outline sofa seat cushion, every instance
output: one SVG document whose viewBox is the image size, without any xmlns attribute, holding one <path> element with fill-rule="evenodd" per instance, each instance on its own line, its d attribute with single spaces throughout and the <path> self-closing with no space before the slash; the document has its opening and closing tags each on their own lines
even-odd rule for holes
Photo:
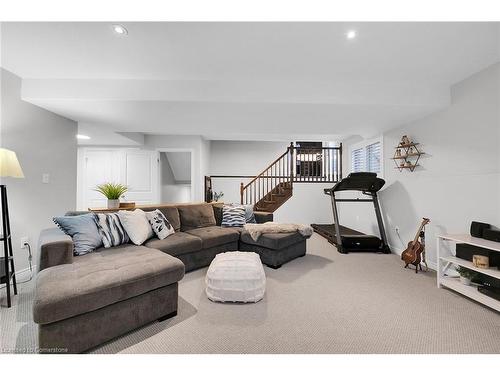
<svg viewBox="0 0 500 375">
<path fill-rule="evenodd" d="M 202 242 L 203 249 L 206 249 L 222 245 L 233 242 L 237 242 L 239 238 L 239 232 L 231 228 L 225 228 L 214 226 L 210 226 L 212 227 L 207 227 L 195 229 L 187 231 L 187 233 L 200 238 Z"/>
<path fill-rule="evenodd" d="M 176 256 L 201 250 L 202 248 L 202 242 L 200 238 L 189 234 L 184 232 L 177 232 L 170 235 L 166 238 L 162 240 L 155 238 L 146 241 L 144 245 L 150 248 L 157 249 L 171 255 Z"/>
<path fill-rule="evenodd" d="M 306 238 L 297 232 L 291 233 L 272 233 L 262 234 L 257 241 L 254 241 L 250 235 L 245 229 L 241 233 L 240 241 L 244 243 L 252 245 L 256 245 L 270 249 L 282 249 L 305 240 Z"/>
<path fill-rule="evenodd" d="M 51 267 L 39 272 L 37 276 L 36 289 L 33 305 L 33 313 L 34 321 L 39 324 L 46 324 L 55 322 L 102 308 L 107 306 L 177 282 L 183 278 L 184 272 L 184 264 L 179 260 L 160 251 L 141 246 L 129 245 L 124 245 L 107 249 L 101 248 L 92 253 L 80 257 L 76 257 L 73 263 Z"/>
</svg>

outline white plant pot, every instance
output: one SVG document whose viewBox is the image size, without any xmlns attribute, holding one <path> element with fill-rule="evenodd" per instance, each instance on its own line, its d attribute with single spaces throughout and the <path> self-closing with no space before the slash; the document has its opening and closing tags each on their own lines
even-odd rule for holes
<svg viewBox="0 0 500 375">
<path fill-rule="evenodd" d="M 107 204 L 108 209 L 118 209 L 120 204 L 120 203 L 119 199 L 108 199 Z"/>
<path fill-rule="evenodd" d="M 465 277 L 461 276 L 460 275 L 460 280 L 463 285 L 465 285 L 470 286 L 471 284 L 471 280 Z"/>
</svg>

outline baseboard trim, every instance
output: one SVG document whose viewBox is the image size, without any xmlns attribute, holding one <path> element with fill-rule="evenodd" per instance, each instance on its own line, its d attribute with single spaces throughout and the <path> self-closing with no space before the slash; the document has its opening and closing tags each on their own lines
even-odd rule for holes
<svg viewBox="0 0 500 375">
<path fill-rule="evenodd" d="M 30 275 L 30 269 L 29 267 L 24 269 L 16 271 L 15 274 L 16 276 L 17 282 L 22 282 L 29 279 Z M 38 265 L 33 265 L 32 268 L 32 273 L 33 279 L 36 274 L 37 266 Z"/>
</svg>

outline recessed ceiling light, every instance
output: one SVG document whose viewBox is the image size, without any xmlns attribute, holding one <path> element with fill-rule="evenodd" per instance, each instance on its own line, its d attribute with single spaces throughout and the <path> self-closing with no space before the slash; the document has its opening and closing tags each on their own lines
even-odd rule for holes
<svg viewBox="0 0 500 375">
<path fill-rule="evenodd" d="M 77 134 L 76 137 L 78 139 L 84 140 L 88 140 L 92 137 L 85 135 L 81 134 Z"/>
<path fill-rule="evenodd" d="M 116 24 L 112 26 L 114 27 L 113 28 L 114 32 L 120 35 L 127 35 L 128 33 L 127 29 L 124 26 Z"/>
<path fill-rule="evenodd" d="M 357 35 L 355 30 L 351 30 L 346 33 L 347 40 L 348 39 L 354 39 L 356 36 Z"/>
</svg>

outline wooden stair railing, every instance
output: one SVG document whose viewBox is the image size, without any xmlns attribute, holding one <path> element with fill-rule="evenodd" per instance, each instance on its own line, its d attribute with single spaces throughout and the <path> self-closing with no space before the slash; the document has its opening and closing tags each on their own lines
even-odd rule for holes
<svg viewBox="0 0 500 375">
<path fill-rule="evenodd" d="M 293 166 L 292 159 L 293 147 L 292 145 L 262 172 L 245 185 L 241 182 L 240 189 L 241 204 L 250 204 L 254 205 L 254 209 L 264 211 L 273 212 L 279 207 L 271 207 L 271 202 L 278 201 L 276 198 L 282 195 L 286 197 L 286 195 L 291 193 L 293 182 Z M 268 209 L 263 208 L 268 207 Z"/>
<path fill-rule="evenodd" d="M 240 188 L 240 198 L 241 204 L 252 204 L 255 210 L 260 211 L 274 212 L 292 196 L 294 183 L 335 183 L 341 179 L 342 157 L 342 144 L 338 147 L 325 147 L 305 148 L 295 147 L 292 142 L 285 152 L 281 155 L 263 171 L 245 185 L 242 181 Z"/>
</svg>

